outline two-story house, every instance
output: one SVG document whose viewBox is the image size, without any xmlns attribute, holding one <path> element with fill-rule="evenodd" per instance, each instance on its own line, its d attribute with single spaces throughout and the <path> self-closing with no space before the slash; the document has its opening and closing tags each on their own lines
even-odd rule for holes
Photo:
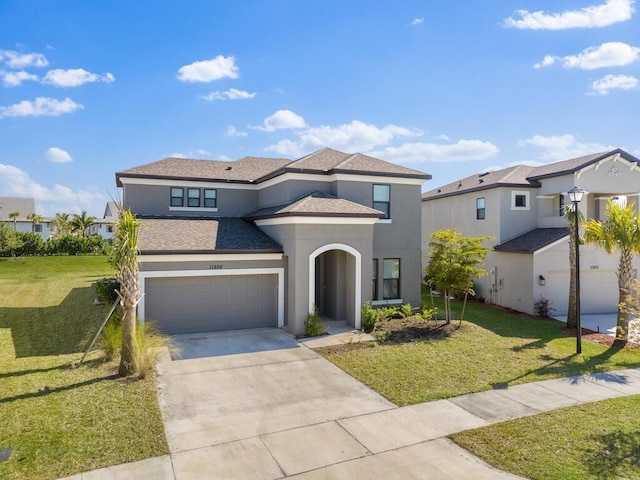
<svg viewBox="0 0 640 480">
<path fill-rule="evenodd" d="M 118 220 L 119 206 L 117 202 L 113 201 L 110 201 L 106 204 L 104 213 L 102 218 L 96 220 L 84 230 L 87 236 L 100 236 L 111 242 L 115 232 L 115 227 Z"/>
<path fill-rule="evenodd" d="M 585 218 L 604 219 L 607 201 L 635 203 L 637 210 L 640 190 L 640 160 L 622 150 L 618 149 L 536 167 L 522 165 L 474 175 L 424 193 L 422 197 L 423 251 L 423 265 L 428 261 L 429 245 L 431 232 L 453 227 L 466 236 L 493 236 L 486 245 L 494 248 L 485 260 L 485 269 L 490 273 L 476 282 L 476 293 L 488 302 L 523 312 L 535 313 L 534 306 L 541 296 L 551 300 L 556 315 L 566 315 L 568 307 L 570 270 L 568 225 L 564 215 L 564 207 L 570 203 L 566 192 L 575 186 L 587 192 L 578 206 Z M 581 309 L 583 314 L 616 312 L 618 299 L 617 276 L 618 256 L 607 254 L 591 245 L 580 245 Z M 633 261 L 637 269 L 640 264 L 637 258 Z"/>
<path fill-rule="evenodd" d="M 33 222 L 32 216 L 35 215 L 35 201 L 33 198 L 13 197 L 0 197 L 0 222 L 8 224 L 17 231 L 25 233 L 31 232 L 39 234 L 45 240 L 52 236 L 51 219 L 42 217 L 40 221 Z M 14 212 L 19 215 L 13 217 Z"/>
<path fill-rule="evenodd" d="M 132 210 L 143 223 L 139 233 L 142 300 L 139 305 L 139 318 L 153 320 L 164 331 L 171 334 L 263 327 L 283 327 L 295 334 L 303 333 L 307 314 L 316 306 L 324 319 L 345 322 L 355 328 L 360 328 L 360 311 L 363 303 L 385 304 L 407 302 L 420 305 L 421 256 L 420 213 L 421 186 L 430 175 L 361 154 L 349 154 L 326 148 L 296 160 L 249 157 L 230 162 L 169 158 L 116 173 L 116 184 L 123 188 L 123 208 Z"/>
</svg>

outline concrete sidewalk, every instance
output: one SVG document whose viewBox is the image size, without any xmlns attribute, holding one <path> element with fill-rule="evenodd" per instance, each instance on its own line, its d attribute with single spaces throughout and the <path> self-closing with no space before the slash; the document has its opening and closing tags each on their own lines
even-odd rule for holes
<svg viewBox="0 0 640 480">
<path fill-rule="evenodd" d="M 170 375 L 198 375 L 198 369 L 206 368 L 208 377 L 192 377 L 195 381 L 251 382 L 232 395 L 241 403 L 236 411 L 226 404 L 219 406 L 217 424 L 200 412 L 185 412 L 188 417 L 168 426 L 170 455 L 83 473 L 68 478 L 76 480 L 112 479 L 125 480 L 167 479 L 172 480 L 203 479 L 341 479 L 346 478 L 511 479 L 520 478 L 494 469 L 446 438 L 449 434 L 558 408 L 627 395 L 640 394 L 640 368 L 537 382 L 404 407 L 396 407 L 346 375 L 307 347 L 352 341 L 356 333 L 345 332 L 300 343 L 274 334 L 275 343 L 266 342 L 267 351 L 244 353 L 225 357 L 163 363 L 159 374 L 161 387 Z M 272 382 L 287 382 L 279 375 L 317 374 L 323 384 L 320 390 L 311 390 L 312 395 L 321 395 L 320 403 L 290 390 L 296 388 L 295 383 L 282 383 L 280 401 L 300 397 L 293 410 L 270 410 L 272 391 L 266 392 L 265 409 L 259 419 L 246 396 Z M 206 424 L 189 434 L 186 428 L 194 418 Z M 184 391 L 184 395 L 199 395 L 197 389 Z M 301 393 L 310 385 L 300 385 Z M 329 405 L 330 411 L 324 412 L 323 407 Z"/>
</svg>

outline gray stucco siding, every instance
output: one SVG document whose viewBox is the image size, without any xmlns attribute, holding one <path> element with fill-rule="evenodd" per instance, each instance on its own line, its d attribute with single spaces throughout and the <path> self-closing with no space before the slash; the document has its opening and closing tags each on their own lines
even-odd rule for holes
<svg viewBox="0 0 640 480">
<path fill-rule="evenodd" d="M 172 186 L 164 185 L 151 185 L 129 184 L 124 185 L 123 199 L 124 209 L 130 209 L 138 215 L 153 215 L 164 216 L 168 215 L 185 216 L 240 216 L 257 207 L 258 194 L 256 190 L 232 189 L 226 189 L 217 184 L 212 184 L 206 187 L 200 186 L 194 186 L 184 182 L 177 182 L 173 187 L 185 188 L 185 206 L 186 204 L 186 192 L 188 188 L 197 188 L 201 189 L 208 188 L 215 189 L 217 194 L 217 211 L 213 212 L 203 208 L 195 208 L 187 210 L 176 210 L 170 208 L 170 194 Z"/>
<path fill-rule="evenodd" d="M 289 180 L 284 181 L 259 190 L 258 199 L 259 207 L 263 207 L 283 204 L 300 198 L 308 193 L 317 191 L 332 194 L 332 183 L 325 181 Z"/>
</svg>

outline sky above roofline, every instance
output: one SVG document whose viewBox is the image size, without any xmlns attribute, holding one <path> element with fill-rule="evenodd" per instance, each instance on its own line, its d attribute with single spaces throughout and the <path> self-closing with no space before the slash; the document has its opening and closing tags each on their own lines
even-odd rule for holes
<svg viewBox="0 0 640 480">
<path fill-rule="evenodd" d="M 0 196 L 34 197 L 38 213 L 49 215 L 62 211 L 102 216 L 106 202 L 119 197 L 113 173 L 171 156 L 233 161 L 245 156 L 297 158 L 327 146 L 348 153 L 358 152 L 433 175 L 422 190 L 430 190 L 475 173 L 520 164 L 539 165 L 618 148 L 640 157 L 636 107 L 640 104 L 640 24 L 634 0 L 501 0 L 479 4 L 454 0 L 448 2 L 318 1 L 189 1 L 39 2 L 31 0 L 6 0 L 0 3 L 0 18 L 5 19 L 0 36 Z"/>
</svg>

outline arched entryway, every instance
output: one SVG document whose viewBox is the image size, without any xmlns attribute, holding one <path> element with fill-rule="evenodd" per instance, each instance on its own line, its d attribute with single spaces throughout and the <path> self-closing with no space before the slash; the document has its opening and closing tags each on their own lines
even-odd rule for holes
<svg viewBox="0 0 640 480">
<path fill-rule="evenodd" d="M 351 246 L 343 244 L 334 243 L 322 246 L 311 253 L 309 257 L 309 311 L 312 312 L 314 305 L 319 308 L 321 316 L 336 321 L 344 321 L 355 328 L 360 329 L 361 279 L 361 254 Z"/>
</svg>

